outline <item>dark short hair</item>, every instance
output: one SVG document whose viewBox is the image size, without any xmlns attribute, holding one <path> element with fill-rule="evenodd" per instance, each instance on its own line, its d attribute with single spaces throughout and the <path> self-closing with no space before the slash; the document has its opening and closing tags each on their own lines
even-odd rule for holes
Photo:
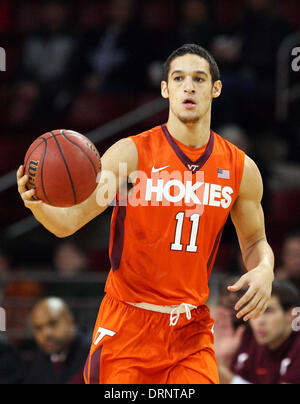
<svg viewBox="0 0 300 404">
<path fill-rule="evenodd" d="M 286 312 L 295 307 L 296 307 L 300 306 L 300 295 L 298 289 L 292 283 L 287 281 L 275 280 L 273 284 L 272 295 L 278 297 L 278 299 L 284 311 Z"/>
<path fill-rule="evenodd" d="M 188 54 L 196 55 L 204 59 L 209 63 L 211 76 L 212 76 L 212 81 L 213 83 L 220 80 L 220 73 L 219 68 L 214 58 L 207 50 L 200 46 L 196 44 L 185 44 L 179 48 L 172 52 L 172 53 L 165 62 L 163 68 L 163 81 L 168 82 L 168 78 L 170 69 L 171 62 L 178 57 L 181 57 Z"/>
</svg>

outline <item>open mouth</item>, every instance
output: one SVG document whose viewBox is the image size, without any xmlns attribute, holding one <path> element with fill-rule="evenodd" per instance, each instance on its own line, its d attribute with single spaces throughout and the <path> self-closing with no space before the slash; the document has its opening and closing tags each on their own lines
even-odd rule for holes
<svg viewBox="0 0 300 404">
<path fill-rule="evenodd" d="M 196 106 L 196 102 L 192 99 L 188 98 L 189 99 L 184 100 L 183 104 L 188 108 L 192 108 Z"/>
</svg>

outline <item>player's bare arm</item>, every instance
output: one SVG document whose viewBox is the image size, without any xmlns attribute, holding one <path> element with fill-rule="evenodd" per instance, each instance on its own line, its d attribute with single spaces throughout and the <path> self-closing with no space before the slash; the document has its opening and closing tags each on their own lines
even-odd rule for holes
<svg viewBox="0 0 300 404">
<path fill-rule="evenodd" d="M 227 288 L 232 292 L 236 292 L 244 287 L 248 287 L 247 291 L 237 303 L 234 309 L 238 311 L 237 317 L 242 318 L 246 321 L 256 318 L 263 314 L 271 297 L 272 285 L 274 278 L 274 256 L 271 248 L 267 241 L 265 232 L 264 215 L 261 203 L 263 192 L 263 186 L 260 173 L 256 165 L 250 158 L 246 156 L 244 172 L 240 188 L 239 196 L 231 212 L 231 217 L 235 227 L 237 234 L 243 258 L 244 263 L 248 272 L 240 278 L 236 284 Z"/>
<path fill-rule="evenodd" d="M 70 236 L 107 209 L 107 208 L 114 199 L 119 188 L 122 184 L 127 182 L 127 176 L 123 176 L 119 171 L 120 162 L 126 164 L 128 176 L 133 172 L 137 170 L 138 162 L 138 155 L 134 142 L 129 138 L 125 138 L 117 142 L 106 151 L 101 160 L 102 164 L 102 173 L 109 172 L 113 175 L 115 179 L 113 192 L 109 192 L 104 203 L 99 204 L 99 200 L 97 196 L 101 188 L 108 188 L 107 179 L 99 182 L 98 186 L 90 197 L 85 201 L 80 204 L 66 208 L 59 208 L 48 205 L 41 201 L 35 201 L 32 197 L 36 194 L 34 189 L 29 191 L 25 188 L 28 180 L 28 176 L 24 175 L 24 166 L 20 167 L 17 173 L 18 191 L 22 198 L 26 207 L 31 210 L 36 219 L 47 229 L 52 233 L 61 238 Z"/>
</svg>

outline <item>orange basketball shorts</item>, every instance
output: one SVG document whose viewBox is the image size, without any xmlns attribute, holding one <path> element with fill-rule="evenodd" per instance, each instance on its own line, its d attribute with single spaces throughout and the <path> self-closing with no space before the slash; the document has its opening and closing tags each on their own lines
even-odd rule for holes
<svg viewBox="0 0 300 404">
<path fill-rule="evenodd" d="M 216 360 L 213 347 L 214 339 L 212 331 L 213 321 L 210 317 L 209 310 L 205 305 L 191 311 L 192 318 L 188 320 L 185 314 L 181 314 L 176 326 L 169 326 L 170 315 L 142 309 L 126 304 L 106 295 L 101 304 L 93 335 L 92 345 L 85 365 L 84 376 L 86 384 L 218 384 L 219 380 Z"/>
</svg>

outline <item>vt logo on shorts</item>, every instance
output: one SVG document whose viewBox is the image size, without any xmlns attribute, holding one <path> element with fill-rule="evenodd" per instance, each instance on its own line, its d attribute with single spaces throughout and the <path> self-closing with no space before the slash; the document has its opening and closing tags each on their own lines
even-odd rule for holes
<svg viewBox="0 0 300 404">
<path fill-rule="evenodd" d="M 94 345 L 98 345 L 101 340 L 106 336 L 108 336 L 112 337 L 117 333 L 111 330 L 100 327 L 99 327 L 95 336 L 95 338 Z"/>
</svg>

